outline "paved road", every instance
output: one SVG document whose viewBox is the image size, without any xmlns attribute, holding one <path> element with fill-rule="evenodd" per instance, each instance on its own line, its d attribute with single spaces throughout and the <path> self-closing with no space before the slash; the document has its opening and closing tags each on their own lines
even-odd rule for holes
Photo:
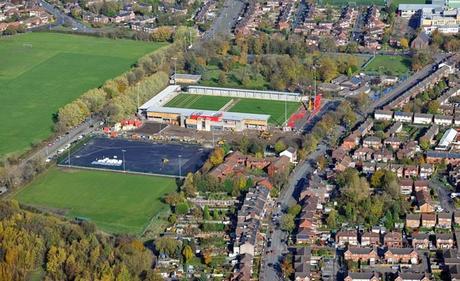
<svg viewBox="0 0 460 281">
<path fill-rule="evenodd" d="M 212 39 L 218 36 L 228 36 L 232 34 L 232 31 L 239 17 L 243 12 L 245 4 L 242 0 L 226 0 L 223 8 L 218 17 L 214 21 L 211 27 L 207 30 L 203 36 L 203 40 Z"/>
<path fill-rule="evenodd" d="M 372 104 L 368 108 L 366 113 L 372 113 L 376 109 L 386 105 L 387 104 L 400 96 L 408 90 L 418 84 L 422 80 L 434 72 L 434 68 L 442 61 L 446 59 L 450 55 L 446 54 L 441 54 L 436 58 L 434 63 L 426 66 L 421 70 L 417 72 L 404 81 L 399 84 L 389 93 L 384 95 L 377 100 Z"/>
<path fill-rule="evenodd" d="M 456 210 L 453 201 L 450 197 L 451 190 L 450 192 L 439 179 L 435 177 L 430 182 L 430 187 L 435 191 L 438 196 L 438 198 L 440 205 L 444 210 L 444 211 L 453 212 Z"/>
<path fill-rule="evenodd" d="M 46 145 L 46 146 L 36 151 L 31 155 L 21 161 L 21 165 L 25 165 L 29 161 L 37 159 L 45 159 L 49 157 L 52 157 L 56 155 L 59 149 L 64 148 L 68 144 L 78 139 L 79 136 L 83 134 L 86 135 L 93 132 L 97 128 L 96 123 L 100 121 L 93 119 L 88 119 L 88 120 L 76 127 L 72 129 L 66 134 L 50 145 Z"/>
<path fill-rule="evenodd" d="M 77 32 L 88 33 L 93 33 L 96 31 L 95 30 L 82 24 L 82 23 L 78 21 L 66 14 L 61 11 L 53 5 L 48 3 L 47 2 L 43 0 L 39 0 L 40 5 L 47 11 L 53 15 L 56 19 L 56 21 L 54 24 L 50 25 L 50 28 L 52 28 L 63 25 L 65 23 L 69 24 L 73 30 Z"/>
<path fill-rule="evenodd" d="M 279 227 L 275 226 L 273 228 L 273 232 L 269 238 L 271 241 L 271 247 L 266 248 L 269 252 L 268 254 L 264 254 L 261 267 L 260 280 L 263 281 L 271 281 L 282 280 L 281 272 L 279 266 L 279 262 L 281 261 L 283 254 L 288 252 L 287 245 L 285 241 L 287 237 L 285 232 L 283 232 Z M 315 170 L 309 162 L 315 159 L 320 155 L 324 155 L 326 152 L 327 146 L 323 144 L 320 144 L 315 152 L 311 153 L 305 161 L 299 163 L 289 178 L 289 182 L 286 188 L 283 189 L 276 203 L 280 202 L 283 209 L 297 202 L 293 195 L 299 186 L 299 181 L 305 178 Z"/>
</svg>

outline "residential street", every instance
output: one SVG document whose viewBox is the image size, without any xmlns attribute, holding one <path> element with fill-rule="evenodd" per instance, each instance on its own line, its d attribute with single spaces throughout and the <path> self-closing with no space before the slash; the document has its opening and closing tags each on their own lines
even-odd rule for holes
<svg viewBox="0 0 460 281">
<path fill-rule="evenodd" d="M 88 33 L 93 33 L 96 31 L 91 28 L 86 26 L 80 22 L 65 14 L 55 7 L 54 5 L 50 4 L 43 0 L 39 0 L 40 5 L 47 11 L 53 15 L 56 19 L 55 23 L 50 25 L 50 28 L 55 28 L 53 27 L 64 25 L 62 24 L 66 23 L 70 24 L 73 30 L 77 32 Z"/>
<path fill-rule="evenodd" d="M 282 280 L 281 272 L 279 266 L 279 261 L 282 259 L 282 255 L 288 251 L 286 242 L 287 236 L 279 227 L 273 225 L 273 232 L 270 238 L 271 242 L 271 247 L 267 247 L 266 251 L 270 252 L 264 255 L 261 267 L 260 280 L 263 281 Z M 281 208 L 285 208 L 297 202 L 293 195 L 299 186 L 299 181 L 303 178 L 305 178 L 315 170 L 310 163 L 320 155 L 324 155 L 326 152 L 327 146 L 320 144 L 317 150 L 311 154 L 309 156 L 305 161 L 299 163 L 291 175 L 287 187 L 283 189 L 276 203 L 280 202 L 282 206 Z"/>
<path fill-rule="evenodd" d="M 441 208 L 446 212 L 454 212 L 456 209 L 450 196 L 450 191 L 445 187 L 444 183 L 440 181 L 437 177 L 434 177 L 430 182 L 430 188 L 431 188 L 438 194 L 438 198 Z"/>
<path fill-rule="evenodd" d="M 204 35 L 203 34 L 203 39 L 206 40 L 214 38 L 217 36 L 229 36 L 232 34 L 232 30 L 237 21 L 239 17 L 243 12 L 245 5 L 243 1 L 239 0 L 225 0 L 224 7 L 217 18 L 214 21 L 210 29 L 206 31 Z"/>
</svg>

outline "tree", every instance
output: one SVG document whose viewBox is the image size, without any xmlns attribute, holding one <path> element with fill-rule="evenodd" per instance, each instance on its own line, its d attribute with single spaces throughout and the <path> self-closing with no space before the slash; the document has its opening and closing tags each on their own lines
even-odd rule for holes
<svg viewBox="0 0 460 281">
<path fill-rule="evenodd" d="M 224 159 L 224 151 L 221 147 L 217 147 L 212 153 L 209 159 L 212 165 L 215 166 L 216 166 L 222 163 Z"/>
<path fill-rule="evenodd" d="M 430 140 L 429 140 L 425 138 L 421 138 L 420 142 L 420 146 L 422 149 L 422 150 L 426 151 L 431 147 L 431 143 Z"/>
<path fill-rule="evenodd" d="M 329 82 L 338 75 L 338 70 L 337 65 L 335 61 L 329 57 L 322 57 L 319 62 L 319 67 L 318 72 L 322 80 L 326 82 Z"/>
<path fill-rule="evenodd" d="M 285 150 L 286 148 L 286 146 L 283 140 L 279 140 L 275 143 L 274 148 L 277 154 L 278 153 L 279 153 Z"/>
<path fill-rule="evenodd" d="M 439 101 L 435 100 L 433 100 L 429 102 L 427 108 L 428 113 L 433 114 L 438 114 L 439 112 L 440 105 Z"/>
<path fill-rule="evenodd" d="M 288 209 L 288 214 L 290 214 L 294 216 L 295 217 L 301 212 L 302 208 L 299 204 L 296 204 L 292 206 Z"/>
<path fill-rule="evenodd" d="M 206 220 L 210 220 L 211 218 L 208 206 L 205 206 L 203 210 L 203 219 Z"/>
<path fill-rule="evenodd" d="M 180 242 L 177 240 L 170 237 L 161 237 L 156 239 L 154 243 L 156 251 L 157 251 L 161 254 L 165 254 L 171 257 L 175 257 L 176 256 L 176 252 L 180 249 Z"/>
<path fill-rule="evenodd" d="M 281 263 L 281 270 L 283 274 L 284 278 L 288 278 L 288 280 L 293 273 L 294 273 L 294 269 L 290 258 L 290 255 L 288 255 L 284 257 L 282 262 Z"/>
<path fill-rule="evenodd" d="M 196 186 L 194 182 L 194 176 L 192 173 L 188 173 L 184 181 L 183 188 L 184 191 L 187 197 L 195 197 L 197 191 Z"/>
<path fill-rule="evenodd" d="M 400 44 L 403 49 L 408 49 L 409 47 L 409 43 L 408 39 L 404 38 L 401 38 L 400 40 Z"/>
<path fill-rule="evenodd" d="M 295 220 L 294 222 L 295 217 L 291 214 L 287 213 L 282 216 L 280 222 L 281 228 L 283 231 L 292 232 L 295 228 Z"/>
<path fill-rule="evenodd" d="M 316 160 L 318 167 L 319 170 L 323 171 L 327 166 L 328 161 L 327 160 L 324 156 L 325 155 L 319 155 Z"/>
<path fill-rule="evenodd" d="M 203 263 L 207 265 L 208 265 L 212 262 L 212 258 L 211 251 L 209 250 L 204 250 L 203 253 L 202 258 L 203 256 Z"/>
<path fill-rule="evenodd" d="M 332 209 L 329 213 L 327 217 L 326 224 L 327 222 L 327 227 L 329 227 L 331 229 L 335 229 L 337 226 L 337 211 L 334 209 Z"/>
<path fill-rule="evenodd" d="M 185 245 L 182 251 L 182 254 L 184 258 L 185 263 L 187 263 L 193 256 L 193 251 L 191 247 L 189 246 L 191 245 Z"/>
</svg>

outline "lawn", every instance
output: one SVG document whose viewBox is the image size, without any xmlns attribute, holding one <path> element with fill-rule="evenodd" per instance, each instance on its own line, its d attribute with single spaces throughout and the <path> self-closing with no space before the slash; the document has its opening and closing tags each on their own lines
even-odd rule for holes
<svg viewBox="0 0 460 281">
<path fill-rule="evenodd" d="M 266 114 L 271 116 L 269 120 L 270 124 L 280 125 L 284 123 L 285 119 L 285 102 L 283 101 L 264 100 L 258 99 L 225 97 L 189 94 L 180 94 L 170 101 L 164 106 L 171 107 L 177 107 L 207 110 L 219 110 L 233 98 L 236 103 L 226 111 L 235 112 L 259 114 Z M 299 108 L 299 103 L 293 102 L 286 102 L 287 118 L 289 118 Z"/>
<path fill-rule="evenodd" d="M 258 114 L 267 114 L 271 116 L 269 120 L 270 124 L 280 125 L 285 122 L 285 106 L 286 104 L 287 119 L 299 108 L 300 104 L 296 102 L 290 102 L 278 101 L 269 100 L 251 99 L 241 99 L 239 102 L 229 109 L 230 112 L 240 112 Z"/>
<path fill-rule="evenodd" d="M 10 153 L 21 153 L 30 148 L 32 144 L 37 143 L 50 136 L 53 125 L 53 115 L 62 106 L 72 101 L 89 89 L 100 86 L 104 81 L 119 75 L 130 68 L 138 58 L 163 46 L 163 44 L 126 40 L 115 40 L 83 36 L 52 33 L 29 33 L 21 35 L 0 39 L 0 83 L 0 120 L 2 120 L 2 129 L 0 133 L 0 158 Z"/>
<path fill-rule="evenodd" d="M 431 2 L 432 1 L 418 0 L 395 0 L 390 2 L 394 4 L 397 6 L 400 4 L 430 4 Z"/>
<path fill-rule="evenodd" d="M 393 75 L 402 75 L 406 74 L 410 71 L 410 67 L 411 63 L 409 58 L 404 56 L 393 56 L 377 55 L 363 70 L 368 73 L 373 73 Z"/>
<path fill-rule="evenodd" d="M 173 178 L 124 174 L 120 173 L 79 170 L 72 170 L 56 168 L 52 168 L 38 177 L 33 183 L 23 188 L 15 197 L 20 203 L 52 210 L 64 211 L 67 218 L 83 217 L 87 218 L 103 230 L 112 233 L 120 233 L 139 234 L 148 223 L 152 217 L 167 209 L 167 205 L 160 201 L 161 197 L 165 194 L 175 190 L 176 184 Z"/>
<path fill-rule="evenodd" d="M 386 2 L 385 0 L 357 0 L 353 1 L 339 0 L 317 0 L 318 5 L 323 5 L 328 6 L 326 5 L 343 6 L 347 5 L 358 6 L 362 6 L 373 5 L 384 6 Z"/>
<path fill-rule="evenodd" d="M 233 98 L 229 97 L 211 96 L 189 94 L 179 94 L 164 106 L 170 107 L 183 108 L 188 108 L 206 110 L 218 110 L 228 103 Z"/>
</svg>

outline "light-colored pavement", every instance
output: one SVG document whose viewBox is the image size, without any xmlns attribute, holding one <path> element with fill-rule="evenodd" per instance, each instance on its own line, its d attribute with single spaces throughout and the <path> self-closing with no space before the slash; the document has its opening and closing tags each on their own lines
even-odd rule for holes
<svg viewBox="0 0 460 281">
<path fill-rule="evenodd" d="M 52 14 L 56 19 L 55 23 L 50 25 L 51 29 L 55 27 L 63 25 L 65 23 L 69 24 L 73 30 L 77 32 L 88 33 L 95 33 L 95 30 L 89 27 L 85 26 L 85 25 L 59 10 L 58 8 L 51 4 L 43 0 L 39 0 L 39 4 L 48 12 Z"/>
<path fill-rule="evenodd" d="M 218 36 L 232 36 L 232 31 L 239 17 L 243 12 L 244 6 L 245 8 L 245 3 L 241 0 L 225 0 L 224 6 L 219 15 L 214 21 L 211 27 L 207 30 L 203 36 L 203 39 L 206 40 L 215 38 Z"/>
<path fill-rule="evenodd" d="M 271 242 L 271 246 L 264 249 L 269 252 L 263 255 L 263 261 L 261 266 L 260 281 L 271 281 L 282 280 L 282 275 L 279 264 L 284 254 L 288 252 L 286 241 L 287 237 L 286 233 L 281 230 L 279 226 L 273 225 L 273 232 L 269 238 Z M 282 209 L 294 204 L 297 202 L 293 195 L 295 194 L 297 188 L 299 188 L 299 181 L 304 178 L 305 178 L 315 170 L 311 164 L 319 155 L 324 155 L 326 152 L 327 146 L 323 144 L 320 144 L 315 152 L 311 153 L 305 161 L 300 162 L 290 176 L 288 184 L 282 191 L 277 201 L 282 204 Z"/>
</svg>

